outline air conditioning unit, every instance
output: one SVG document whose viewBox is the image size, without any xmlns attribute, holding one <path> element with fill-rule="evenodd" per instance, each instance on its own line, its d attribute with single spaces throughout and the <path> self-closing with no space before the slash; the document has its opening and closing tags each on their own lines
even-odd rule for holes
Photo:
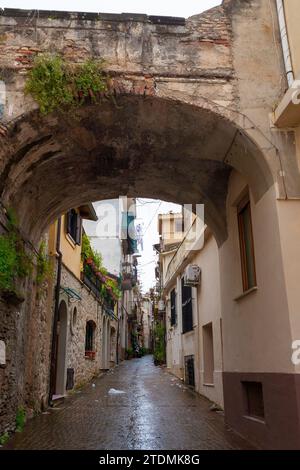
<svg viewBox="0 0 300 470">
<path fill-rule="evenodd" d="M 197 265 L 193 264 L 189 264 L 186 268 L 184 275 L 184 285 L 187 286 L 195 287 L 200 284 L 201 280 L 201 268 Z"/>
</svg>

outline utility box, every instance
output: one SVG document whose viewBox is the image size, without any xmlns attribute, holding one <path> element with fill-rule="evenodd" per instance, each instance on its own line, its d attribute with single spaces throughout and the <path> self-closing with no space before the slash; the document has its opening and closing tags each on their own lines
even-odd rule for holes
<svg viewBox="0 0 300 470">
<path fill-rule="evenodd" d="M 201 281 L 201 268 L 197 265 L 193 264 L 189 264 L 186 268 L 184 275 L 184 285 L 187 286 L 195 287 L 199 285 Z"/>
</svg>

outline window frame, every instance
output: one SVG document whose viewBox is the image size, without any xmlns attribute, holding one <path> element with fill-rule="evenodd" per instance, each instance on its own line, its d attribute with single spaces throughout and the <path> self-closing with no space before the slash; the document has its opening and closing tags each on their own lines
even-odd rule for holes
<svg viewBox="0 0 300 470">
<path fill-rule="evenodd" d="M 242 276 L 243 292 L 246 292 L 253 288 L 257 287 L 256 265 L 255 256 L 253 230 L 252 220 L 251 203 L 250 198 L 248 193 L 240 202 L 237 207 L 238 230 L 239 234 L 239 242 L 240 252 L 241 268 Z M 245 227 L 243 221 L 243 215 L 247 209 L 249 212 L 249 217 L 250 231 L 249 235 L 251 246 L 250 244 L 251 252 L 251 260 L 249 260 L 247 255 L 246 246 Z M 252 273 L 253 277 L 253 285 L 251 285 L 248 273 L 249 265 L 248 266 L 249 261 L 251 262 L 253 271 Z"/>
<path fill-rule="evenodd" d="M 79 213 L 74 209 L 70 209 L 66 214 L 66 231 L 67 235 L 71 238 L 74 243 L 78 245 L 81 245 L 82 232 L 82 219 Z M 73 216 L 76 215 L 76 220 L 73 228 L 71 225 L 72 223 L 71 217 Z M 74 233 L 73 231 L 74 228 Z"/>
<path fill-rule="evenodd" d="M 255 419 L 260 421 L 265 422 L 265 407 L 264 390 L 263 383 L 259 381 L 250 381 L 246 380 L 241 382 L 243 391 L 244 399 L 245 417 Z"/>
<path fill-rule="evenodd" d="M 182 326 L 182 334 L 185 334 L 189 332 L 193 331 L 194 312 L 193 311 L 193 291 L 191 286 L 185 286 L 184 283 L 184 275 L 181 279 L 181 304 Z M 184 299 L 184 294 L 183 296 L 184 289 L 190 289 L 190 299 Z M 190 306 L 191 307 L 187 308 L 186 307 L 190 305 Z"/>
<path fill-rule="evenodd" d="M 94 321 L 89 319 L 86 323 L 85 336 L 85 356 L 91 359 L 95 359 L 95 341 L 96 325 Z M 91 348 L 89 347 L 87 346 L 91 346 Z"/>
<path fill-rule="evenodd" d="M 171 290 L 170 295 L 170 303 L 171 317 L 170 321 L 171 327 L 176 326 L 177 324 L 177 295 L 176 290 L 175 288 Z M 172 311 L 172 304 L 174 307 L 174 311 Z M 174 300 L 174 303 L 171 301 Z"/>
</svg>

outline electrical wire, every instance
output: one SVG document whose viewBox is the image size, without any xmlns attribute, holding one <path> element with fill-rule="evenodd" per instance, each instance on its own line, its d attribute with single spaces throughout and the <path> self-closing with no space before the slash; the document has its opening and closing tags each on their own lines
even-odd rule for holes
<svg viewBox="0 0 300 470">
<path fill-rule="evenodd" d="M 143 235 L 144 237 L 146 233 L 153 221 L 155 217 L 156 216 L 159 209 L 162 204 L 163 200 L 162 202 L 161 200 L 156 210 L 155 211 L 155 212 L 148 225 L 143 233 Z"/>
</svg>

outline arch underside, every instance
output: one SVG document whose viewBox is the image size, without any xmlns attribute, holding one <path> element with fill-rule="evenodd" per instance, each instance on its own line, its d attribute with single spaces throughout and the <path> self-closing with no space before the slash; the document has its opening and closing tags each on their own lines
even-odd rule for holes
<svg viewBox="0 0 300 470">
<path fill-rule="evenodd" d="M 214 233 L 219 244 L 227 238 L 226 217 L 226 199 L 229 175 L 233 167 L 242 173 L 252 190 L 257 201 L 274 182 L 262 152 L 237 127 L 219 115 L 209 110 L 175 101 L 153 97 L 144 97 L 123 95 L 96 105 L 88 104 L 76 111 L 76 115 L 51 115 L 44 117 L 36 110 L 19 120 L 10 131 L 6 145 L 0 152 L 3 164 L 0 180 L 3 204 L 16 208 L 23 228 L 33 241 L 37 241 L 50 223 L 63 212 L 80 204 L 101 199 L 115 198 L 121 195 L 157 198 L 181 204 L 205 204 L 205 221 Z"/>
</svg>

